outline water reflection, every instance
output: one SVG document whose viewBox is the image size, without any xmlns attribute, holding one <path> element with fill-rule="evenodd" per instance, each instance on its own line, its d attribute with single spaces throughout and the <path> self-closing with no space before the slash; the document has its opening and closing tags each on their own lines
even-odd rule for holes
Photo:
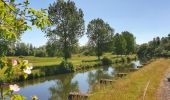
<svg viewBox="0 0 170 100">
<path fill-rule="evenodd" d="M 58 81 L 56 80 L 55 84 L 50 87 L 49 89 L 51 96 L 50 95 L 49 100 L 67 100 L 68 94 L 69 96 L 70 91 L 77 91 L 78 89 L 78 82 L 77 81 L 73 82 L 71 82 L 72 78 L 73 78 L 73 74 L 69 74 L 71 75 L 68 75 L 62 78 Z"/>
<path fill-rule="evenodd" d="M 31 98 L 31 96 L 36 95 L 38 96 L 40 100 L 67 100 L 68 94 L 71 92 L 76 91 L 86 93 L 93 90 L 91 90 L 94 84 L 95 84 L 101 79 L 109 79 L 113 78 L 116 73 L 121 72 L 126 72 L 130 69 L 128 68 L 132 68 L 136 66 L 141 63 L 136 61 L 131 63 L 125 64 L 118 64 L 110 66 L 105 66 L 94 70 L 86 71 L 88 72 L 83 72 L 68 74 L 59 75 L 43 78 L 36 79 L 34 80 L 26 81 L 20 84 L 22 87 L 21 91 L 19 93 L 22 95 L 26 96 L 28 100 L 32 99 Z"/>
</svg>

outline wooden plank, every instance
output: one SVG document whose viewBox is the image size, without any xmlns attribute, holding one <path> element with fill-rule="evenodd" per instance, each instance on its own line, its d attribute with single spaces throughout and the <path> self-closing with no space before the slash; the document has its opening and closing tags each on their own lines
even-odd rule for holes
<svg viewBox="0 0 170 100">
<path fill-rule="evenodd" d="M 100 84 L 104 84 L 113 83 L 114 81 L 110 79 L 101 79 L 100 82 Z"/>
<path fill-rule="evenodd" d="M 116 74 L 118 78 L 119 76 L 121 78 L 127 75 L 127 73 L 118 73 Z"/>
<path fill-rule="evenodd" d="M 89 96 L 89 94 L 85 93 L 74 92 L 70 92 L 68 98 L 68 100 L 87 100 Z"/>
<path fill-rule="evenodd" d="M 137 68 L 142 68 L 144 66 L 142 65 L 138 65 Z"/>
</svg>

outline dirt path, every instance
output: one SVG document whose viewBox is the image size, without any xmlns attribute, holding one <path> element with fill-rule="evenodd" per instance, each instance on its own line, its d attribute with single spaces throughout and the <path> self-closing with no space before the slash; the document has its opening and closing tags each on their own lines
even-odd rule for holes
<svg viewBox="0 0 170 100">
<path fill-rule="evenodd" d="M 168 82 L 167 77 L 170 77 L 170 70 L 169 68 L 164 78 L 161 83 L 160 88 L 158 91 L 158 100 L 170 100 L 170 82 Z"/>
</svg>

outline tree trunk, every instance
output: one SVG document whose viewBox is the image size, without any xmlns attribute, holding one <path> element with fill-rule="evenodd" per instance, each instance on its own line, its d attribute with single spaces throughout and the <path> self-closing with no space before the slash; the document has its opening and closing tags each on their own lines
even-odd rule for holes
<svg viewBox="0 0 170 100">
<path fill-rule="evenodd" d="M 3 93 L 3 88 L 1 84 L 0 85 L 0 89 L 1 99 L 4 100 Z"/>
</svg>

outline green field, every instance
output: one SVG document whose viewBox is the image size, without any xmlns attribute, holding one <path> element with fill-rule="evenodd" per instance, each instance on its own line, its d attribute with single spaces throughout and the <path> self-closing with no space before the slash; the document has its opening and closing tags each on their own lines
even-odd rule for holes
<svg viewBox="0 0 170 100">
<path fill-rule="evenodd" d="M 57 65 L 61 63 L 63 59 L 62 57 L 39 57 L 28 56 L 24 57 L 19 57 L 21 58 L 17 57 L 8 57 L 11 58 L 15 58 L 23 60 L 27 60 L 31 63 L 32 63 L 34 67 L 39 66 L 39 67 L 42 66 Z M 68 61 L 73 63 L 74 66 L 78 66 L 87 63 L 85 62 L 81 62 L 84 61 L 89 61 L 88 64 L 93 64 L 97 62 L 94 62 L 98 59 L 97 58 L 96 56 L 85 56 L 77 55 L 73 55 L 71 59 L 68 60 Z M 100 58 L 105 57 L 112 59 L 112 61 L 117 60 L 115 59 L 120 60 L 121 60 L 121 57 L 125 57 L 124 55 L 120 56 L 109 54 L 111 53 L 107 53 L 105 54 Z M 129 55 L 130 58 L 134 58 L 136 56 L 134 55 Z"/>
</svg>

